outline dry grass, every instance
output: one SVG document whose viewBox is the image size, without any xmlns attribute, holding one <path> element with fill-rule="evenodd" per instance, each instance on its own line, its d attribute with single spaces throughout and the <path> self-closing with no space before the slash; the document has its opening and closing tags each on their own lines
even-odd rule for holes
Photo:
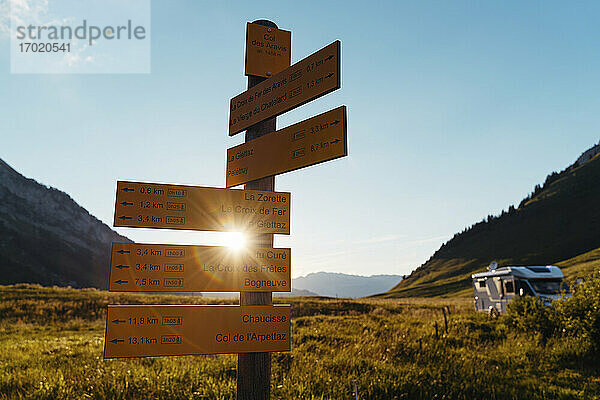
<svg viewBox="0 0 600 400">
<path fill-rule="evenodd" d="M 469 300 L 419 299 L 349 299 L 278 299 L 292 304 L 292 352 L 273 354 L 272 399 L 353 399 L 353 381 L 357 382 L 359 399 L 599 399 L 600 381 L 598 367 L 580 344 L 571 339 L 551 340 L 544 344 L 536 336 L 508 331 L 502 323 L 474 313 Z M 123 295 L 91 290 L 7 286 L 0 289 L 0 399 L 233 399 L 235 395 L 236 356 L 163 357 L 122 360 L 103 360 L 104 308 L 107 302 L 137 303 L 205 303 L 213 301 L 196 297 Z M 449 332 L 444 334 L 441 308 L 450 307 Z M 434 322 L 440 325 L 440 337 L 434 335 Z"/>
</svg>

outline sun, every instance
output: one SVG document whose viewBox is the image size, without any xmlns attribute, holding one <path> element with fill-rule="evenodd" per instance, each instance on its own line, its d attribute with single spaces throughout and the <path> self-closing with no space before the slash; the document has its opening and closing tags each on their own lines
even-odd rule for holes
<svg viewBox="0 0 600 400">
<path fill-rule="evenodd" d="M 244 234 L 240 232 L 229 232 L 225 234 L 224 241 L 224 245 L 229 247 L 235 250 L 240 250 L 246 246 L 246 238 Z"/>
</svg>

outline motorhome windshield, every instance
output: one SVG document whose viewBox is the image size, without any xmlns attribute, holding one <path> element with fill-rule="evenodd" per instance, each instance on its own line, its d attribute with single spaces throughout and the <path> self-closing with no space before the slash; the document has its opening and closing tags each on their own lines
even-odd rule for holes
<svg viewBox="0 0 600 400">
<path fill-rule="evenodd" d="M 569 289 L 568 285 L 561 280 L 546 280 L 548 279 L 541 280 L 531 279 L 529 281 L 533 287 L 535 291 L 539 294 L 543 294 L 552 295 L 563 293 L 563 292 L 568 293 Z"/>
</svg>

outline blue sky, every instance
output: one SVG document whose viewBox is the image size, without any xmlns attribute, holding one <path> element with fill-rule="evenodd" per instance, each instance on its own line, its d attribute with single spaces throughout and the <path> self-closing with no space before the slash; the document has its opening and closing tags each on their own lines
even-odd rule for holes
<svg viewBox="0 0 600 400">
<path fill-rule="evenodd" d="M 151 74 L 10 75 L 10 42 L 6 33 L 0 35 L 0 157 L 26 176 L 65 191 L 98 218 L 111 226 L 117 179 L 224 187 L 226 149 L 243 142 L 243 135 L 227 137 L 228 100 L 246 89 L 246 79 L 243 75 L 245 22 L 265 18 L 292 32 L 292 63 L 338 39 L 342 42 L 342 89 L 278 117 L 280 128 L 344 104 L 348 107 L 349 157 L 276 177 L 276 190 L 292 192 L 292 235 L 276 237 L 276 246 L 292 247 L 292 277 L 322 270 L 367 275 L 383 273 L 405 274 L 417 267 L 458 230 L 519 201 L 551 172 L 565 167 L 600 139 L 600 43 L 597 20 L 600 2 L 492 1 L 287 2 L 274 1 L 251 2 L 156 0 L 152 2 Z M 224 234 L 118 228 L 119 232 L 139 242 L 210 244 L 222 243 Z"/>
</svg>

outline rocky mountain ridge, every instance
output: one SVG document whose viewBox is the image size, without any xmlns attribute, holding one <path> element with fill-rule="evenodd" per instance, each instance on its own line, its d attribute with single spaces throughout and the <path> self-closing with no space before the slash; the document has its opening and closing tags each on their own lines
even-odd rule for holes
<svg viewBox="0 0 600 400">
<path fill-rule="evenodd" d="M 110 257 L 110 246 L 112 242 L 129 242 L 127 238 L 120 235 L 92 215 L 65 193 L 57 189 L 43 185 L 30 178 L 26 178 L 0 159 L 0 270 L 2 274 L 0 282 L 5 284 L 23 282 L 79 287 L 90 287 L 107 288 Z"/>
</svg>

